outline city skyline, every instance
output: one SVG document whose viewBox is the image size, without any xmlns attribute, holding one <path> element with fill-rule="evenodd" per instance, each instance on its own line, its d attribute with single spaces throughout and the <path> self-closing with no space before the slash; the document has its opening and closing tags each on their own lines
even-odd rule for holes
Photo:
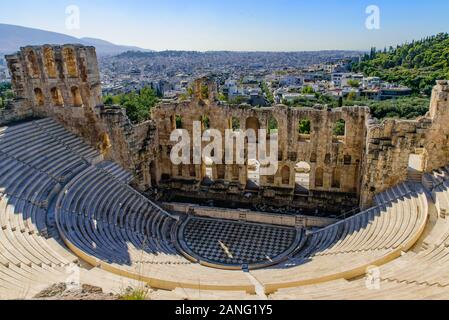
<svg viewBox="0 0 449 320">
<path fill-rule="evenodd" d="M 159 50 L 234 51 L 302 51 L 325 50 L 367 50 L 373 46 L 381 48 L 421 38 L 449 30 L 449 22 L 444 16 L 449 8 L 449 4 L 439 1 L 431 0 L 424 3 L 417 1 L 367 1 L 357 0 L 339 1 L 327 0 L 316 3 L 289 0 L 275 1 L 258 1 L 248 0 L 242 3 L 233 0 L 224 2 L 212 1 L 205 2 L 197 0 L 186 2 L 178 0 L 160 1 L 147 1 L 135 0 L 131 4 L 120 1 L 107 1 L 101 0 L 93 2 L 84 0 L 55 2 L 46 0 L 38 1 L 20 0 L 4 4 L 0 16 L 0 22 L 62 33 L 78 37 L 91 37 L 106 40 L 117 44 L 137 46 L 147 49 Z M 379 8 L 380 28 L 369 29 L 365 25 L 371 14 L 365 10 L 371 6 Z M 79 28 L 66 25 L 73 14 L 77 14 L 73 6 L 79 9 Z"/>
</svg>

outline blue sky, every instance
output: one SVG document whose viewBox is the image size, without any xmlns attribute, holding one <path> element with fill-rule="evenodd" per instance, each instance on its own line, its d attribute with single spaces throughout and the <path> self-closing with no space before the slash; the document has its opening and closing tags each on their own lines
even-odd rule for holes
<svg viewBox="0 0 449 320">
<path fill-rule="evenodd" d="M 442 32 L 449 32 L 449 1 L 443 0 L 296 0 L 121 0 L 58 0 L 16 0 L 0 2 L 0 22 L 44 29 L 82 37 L 86 36 L 99 38 L 120 44 L 133 45 L 156 50 L 174 49 L 183 50 L 248 50 L 285 51 L 339 49 L 367 49 L 373 45 L 380 48 Z M 366 9 L 368 5 L 377 5 L 380 10 L 380 30 L 365 29 Z M 80 9 L 80 30 L 68 30 L 65 25 L 67 15 L 65 11 L 68 5 L 77 5 Z"/>
</svg>

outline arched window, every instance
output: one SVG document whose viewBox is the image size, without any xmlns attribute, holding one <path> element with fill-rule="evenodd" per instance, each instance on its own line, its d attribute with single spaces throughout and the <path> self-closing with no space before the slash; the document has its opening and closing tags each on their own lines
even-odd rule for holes
<svg viewBox="0 0 449 320">
<path fill-rule="evenodd" d="M 157 179 L 157 170 L 156 163 L 155 161 L 151 161 L 149 169 L 150 173 L 151 181 L 151 186 L 155 187 L 155 185 L 156 187 L 158 182 Z"/>
<path fill-rule="evenodd" d="M 206 85 L 202 84 L 201 87 L 201 99 L 209 99 L 209 95 L 210 95 L 209 91 L 209 87 Z"/>
<path fill-rule="evenodd" d="M 192 178 L 196 177 L 196 166 L 194 164 L 190 164 L 192 165 L 189 165 L 189 173 L 190 177 L 194 177 Z"/>
<path fill-rule="evenodd" d="M 258 119 L 254 117 L 250 117 L 246 119 L 246 129 L 252 129 L 256 131 L 257 132 L 260 128 L 260 124 Z"/>
<path fill-rule="evenodd" d="M 239 178 L 239 173 L 240 171 L 239 166 L 234 164 L 233 166 L 232 164 L 232 179 L 238 181 L 240 177 Z"/>
<path fill-rule="evenodd" d="M 332 180 L 332 188 L 340 188 L 341 183 L 340 182 L 341 176 L 340 169 L 336 168 L 333 169 Z"/>
<path fill-rule="evenodd" d="M 78 71 L 75 53 L 73 49 L 71 48 L 64 48 L 63 51 L 63 55 L 67 71 L 69 77 L 78 77 Z"/>
<path fill-rule="evenodd" d="M 49 78 L 56 78 L 56 71 L 54 53 L 52 49 L 53 48 L 46 47 L 43 49 L 44 61 L 45 67 L 47 74 Z"/>
<path fill-rule="evenodd" d="M 233 130 L 234 131 L 238 131 L 240 128 L 240 119 L 236 117 L 232 117 L 229 121 L 229 129 Z"/>
<path fill-rule="evenodd" d="M 41 106 L 42 106 L 46 103 L 45 102 L 44 96 L 41 89 L 40 88 L 36 88 L 34 89 L 35 101 L 36 105 Z"/>
<path fill-rule="evenodd" d="M 311 121 L 308 119 L 300 119 L 298 123 L 298 140 L 303 141 L 308 141 L 310 140 L 311 128 Z"/>
<path fill-rule="evenodd" d="M 315 172 L 315 187 L 323 187 L 323 169 L 321 168 L 317 168 Z"/>
<path fill-rule="evenodd" d="M 204 172 L 205 178 L 207 178 L 211 180 L 213 179 L 213 173 L 214 163 L 212 159 L 208 157 L 205 157 L 203 164 L 204 168 Z"/>
<path fill-rule="evenodd" d="M 299 134 L 308 135 L 311 133 L 311 121 L 307 119 L 300 119 L 298 123 L 298 132 Z"/>
<path fill-rule="evenodd" d="M 210 120 L 208 116 L 207 115 L 203 115 L 203 117 L 202 115 L 200 119 L 202 126 L 202 130 L 206 130 L 210 129 Z"/>
<path fill-rule="evenodd" d="M 33 50 L 29 50 L 31 51 L 28 51 L 27 56 L 29 73 L 32 78 L 38 78 L 39 76 L 39 68 L 36 55 L 34 51 Z"/>
<path fill-rule="evenodd" d="M 172 115 L 171 117 L 170 115 L 171 127 L 172 125 L 172 130 L 178 129 L 182 129 L 182 117 L 179 115 Z"/>
<path fill-rule="evenodd" d="M 268 133 L 278 133 L 278 122 L 275 117 L 270 117 L 268 121 Z"/>
<path fill-rule="evenodd" d="M 288 166 L 284 166 L 281 171 L 282 183 L 284 185 L 289 185 L 290 183 L 290 167 Z"/>
<path fill-rule="evenodd" d="M 63 106 L 64 104 L 62 95 L 60 90 L 58 90 L 60 89 L 55 87 L 51 89 L 51 95 L 53 103 L 56 106 Z"/>
<path fill-rule="evenodd" d="M 175 128 L 177 129 L 181 129 L 183 128 L 183 124 L 182 117 L 180 115 L 176 115 L 175 118 Z"/>
<path fill-rule="evenodd" d="M 346 134 L 346 124 L 344 120 L 342 119 L 341 119 L 336 122 L 334 127 L 333 134 L 335 136 L 345 136 Z"/>
<path fill-rule="evenodd" d="M 260 124 L 258 119 L 254 117 L 250 117 L 246 119 L 246 130 L 254 130 L 256 137 L 257 140 L 258 138 L 259 131 L 260 127 Z"/>
<path fill-rule="evenodd" d="M 425 155 L 423 151 L 423 150 L 418 149 L 413 153 L 409 154 L 408 165 L 408 176 L 409 180 L 416 180 L 416 177 L 420 177 L 422 174 L 424 170 L 425 166 Z"/>
<path fill-rule="evenodd" d="M 219 165 L 216 165 L 217 173 L 217 178 L 223 180 L 225 179 L 226 171 L 226 166 L 221 164 L 217 164 Z"/>
<path fill-rule="evenodd" d="M 247 189 L 251 190 L 252 189 L 258 189 L 260 184 L 260 164 L 258 160 L 254 159 L 248 159 L 247 170 Z"/>
<path fill-rule="evenodd" d="M 79 88 L 77 87 L 72 87 L 71 90 L 73 102 L 73 105 L 76 107 L 80 107 L 84 104 L 83 103 Z"/>
<path fill-rule="evenodd" d="M 308 191 L 310 188 L 310 178 L 311 166 L 306 162 L 301 162 L 297 163 L 295 167 L 295 189 L 298 191 Z"/>
</svg>

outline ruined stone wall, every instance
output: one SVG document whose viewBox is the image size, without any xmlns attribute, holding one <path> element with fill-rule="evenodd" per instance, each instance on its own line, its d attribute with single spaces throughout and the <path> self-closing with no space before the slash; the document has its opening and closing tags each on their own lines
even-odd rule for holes
<svg viewBox="0 0 449 320">
<path fill-rule="evenodd" d="M 431 171 L 447 165 L 449 161 L 449 104 L 448 99 L 449 89 L 448 82 L 443 80 L 437 82 L 433 90 L 429 112 L 426 116 L 413 121 L 389 119 L 379 123 L 368 121 L 367 126 L 369 128 L 366 143 L 366 153 L 363 168 L 364 175 L 362 184 L 361 201 L 362 206 L 366 207 L 372 204 L 374 195 L 384 191 L 389 188 L 408 179 L 410 170 L 409 165 L 410 155 L 418 155 L 421 159 L 422 165 L 420 169 L 422 173 Z"/>
<path fill-rule="evenodd" d="M 292 205 L 311 209 L 316 208 L 327 211 L 330 206 L 341 209 L 359 201 L 362 208 L 373 204 L 373 196 L 409 179 L 419 179 L 419 174 L 432 171 L 448 164 L 449 160 L 449 86 L 447 81 L 438 81 L 433 91 L 429 113 L 424 117 L 414 120 L 387 119 L 381 122 L 370 118 L 368 107 L 346 107 L 330 110 L 318 106 L 314 108 L 289 108 L 280 104 L 269 108 L 252 108 L 248 106 L 229 106 L 195 95 L 193 101 L 160 105 L 153 112 L 160 137 L 159 174 L 157 181 L 168 181 L 165 185 L 174 190 L 180 190 L 179 194 L 186 198 L 189 194 L 194 194 L 201 199 L 213 199 L 252 203 L 257 203 L 262 200 L 277 205 Z M 232 166 L 224 165 L 224 170 L 219 169 L 220 165 L 215 165 L 212 178 L 213 183 L 207 187 L 198 184 L 205 178 L 204 166 L 195 165 L 193 169 L 186 166 L 173 166 L 169 159 L 171 147 L 175 144 L 169 141 L 171 131 L 175 128 L 174 119 L 181 117 L 183 128 L 192 133 L 192 122 L 205 116 L 209 118 L 211 128 L 218 129 L 223 132 L 231 127 L 232 119 L 239 119 L 241 129 L 245 130 L 249 124 L 253 128 L 267 129 L 270 118 L 275 118 L 278 124 L 279 148 L 279 170 L 274 177 L 261 177 L 260 186 L 248 202 L 240 196 L 252 190 L 247 189 L 248 169 L 247 164 L 238 166 L 237 170 Z M 310 189 L 307 194 L 297 191 L 295 184 L 295 165 L 302 161 L 310 164 Z M 410 177 L 410 158 L 415 155 L 419 157 L 422 163 L 417 176 Z M 333 127 L 340 118 L 346 122 L 346 136 L 338 137 L 333 135 Z M 311 131 L 309 135 L 299 134 L 297 124 L 303 118 L 311 121 Z"/>
<path fill-rule="evenodd" d="M 406 180 L 408 175 L 409 157 L 425 145 L 425 139 L 424 130 L 429 127 L 431 123 L 429 119 L 423 118 L 419 121 L 410 121 L 389 119 L 379 123 L 369 123 L 369 128 L 366 145 L 366 152 L 363 170 L 364 174 L 362 186 L 361 202 L 364 207 L 371 205 L 375 194 L 382 192 L 391 187 Z"/>
<path fill-rule="evenodd" d="M 29 107 L 26 102 L 27 101 L 16 99 L 13 103 L 9 103 L 6 107 L 0 110 L 0 126 L 5 125 L 16 122 L 33 117 L 33 111 Z"/>
<path fill-rule="evenodd" d="M 4 124 L 30 118 L 52 117 L 71 131 L 82 137 L 89 144 L 101 151 L 105 159 L 114 160 L 131 171 L 139 174 L 147 160 L 152 158 L 153 150 L 149 150 L 149 141 L 156 141 L 154 137 L 154 126 L 150 122 L 142 124 L 136 127 L 132 126 L 124 110 L 120 108 L 107 108 L 103 107 L 100 77 L 95 48 L 78 45 L 71 45 L 57 46 L 45 45 L 24 47 L 16 54 L 6 56 L 12 79 L 12 87 L 16 95 L 16 99 L 12 105 L 6 109 L 1 117 L 0 124 Z M 142 173 L 142 177 L 137 177 L 136 186 L 144 190 L 151 185 L 149 177 Z M 147 172 L 146 168 L 142 169 Z"/>
<path fill-rule="evenodd" d="M 291 108 L 281 105 L 264 108 L 253 108 L 247 105 L 232 106 L 216 101 L 217 86 L 206 77 L 195 82 L 195 91 L 192 101 L 163 103 L 152 109 L 152 120 L 136 125 L 131 124 L 123 107 L 103 107 L 99 72 L 95 49 L 78 45 L 52 46 L 51 45 L 23 47 L 18 53 L 6 57 L 12 78 L 12 86 L 16 96 L 15 101 L 0 112 L 0 125 L 33 118 L 52 117 L 102 152 L 105 158 L 115 161 L 135 174 L 134 186 L 142 191 L 150 191 L 155 187 L 181 197 L 235 203 L 286 206 L 331 212 L 340 212 L 359 204 L 364 207 L 371 205 L 374 195 L 410 178 L 409 160 L 411 155 L 418 155 L 422 161 L 420 172 L 429 172 L 449 163 L 449 86 L 447 81 L 438 81 L 433 91 L 429 114 L 417 120 L 402 120 L 390 119 L 380 122 L 370 119 L 368 107 L 346 107 L 329 110 L 322 106 L 311 108 Z M 209 127 L 224 132 L 237 124 L 239 129 L 267 129 L 273 120 L 277 123 L 277 134 L 279 138 L 279 168 L 275 176 L 261 176 L 258 187 L 248 184 L 249 163 L 241 165 L 213 164 L 211 176 L 206 179 L 206 164 L 174 166 L 169 159 L 174 142 L 170 142 L 170 134 L 176 127 L 178 117 L 183 127 L 192 134 L 194 120 L 207 122 Z M 297 188 L 295 166 L 300 162 L 306 163 L 310 169 L 308 190 Z M 298 125 L 301 120 L 310 120 L 311 134 L 299 134 Z M 334 136 L 334 128 L 338 120 L 345 121 L 345 136 Z"/>
<path fill-rule="evenodd" d="M 357 205 L 361 179 L 361 166 L 364 153 L 366 129 L 365 123 L 370 111 L 364 107 L 347 107 L 336 109 L 328 109 L 324 107 L 308 108 L 289 108 L 280 104 L 269 108 L 254 108 L 247 106 L 231 106 L 195 95 L 191 102 L 161 104 L 153 109 L 152 116 L 158 129 L 160 150 L 158 181 L 163 181 L 170 189 L 182 189 L 184 195 L 205 190 L 205 186 L 199 185 L 206 175 L 204 165 L 173 165 L 170 159 L 171 148 L 177 143 L 170 141 L 170 134 L 176 127 L 176 118 L 181 119 L 182 127 L 193 136 L 193 122 L 207 117 L 211 128 L 219 130 L 224 138 L 226 129 L 231 129 L 233 120 L 238 120 L 240 129 L 268 129 L 270 119 L 274 119 L 277 123 L 279 143 L 279 171 L 273 176 L 261 176 L 258 190 L 253 195 L 260 200 L 264 199 L 269 202 L 277 202 L 281 205 L 294 204 L 297 188 L 295 181 L 295 166 L 302 161 L 310 165 L 310 186 L 306 196 L 296 196 L 297 205 L 315 207 L 321 204 L 330 207 L 331 203 L 342 203 L 344 208 Z M 206 198 L 222 197 L 237 198 L 238 193 L 242 196 L 249 191 L 247 187 L 248 179 L 248 163 L 241 165 L 225 165 L 224 158 L 222 164 L 213 165 L 212 185 L 208 187 Z M 298 127 L 300 120 L 309 120 L 311 124 L 311 131 L 309 135 L 299 134 Z M 337 120 L 345 120 L 346 134 L 338 137 L 333 134 Z M 331 193 L 332 197 L 327 197 L 324 193 Z M 317 202 L 311 201 L 314 194 Z M 203 142 L 203 147 L 208 144 Z M 215 189 L 217 194 L 212 194 Z M 223 150 L 225 142 L 223 138 Z"/>
<path fill-rule="evenodd" d="M 153 110 L 153 118 L 157 124 L 159 135 L 159 143 L 163 151 L 161 155 L 162 163 L 161 171 L 173 177 L 202 179 L 205 173 L 197 169 L 194 177 L 183 170 L 181 176 L 177 168 L 173 168 L 169 160 L 171 147 L 176 143 L 170 141 L 170 135 L 174 128 L 173 123 L 173 118 L 179 115 L 182 119 L 183 127 L 193 136 L 192 123 L 205 115 L 209 118 L 211 128 L 220 130 L 224 138 L 224 131 L 229 128 L 232 117 L 241 119 L 241 129 L 245 130 L 247 124 L 255 118 L 261 129 L 267 129 L 269 119 L 273 117 L 278 121 L 279 153 L 279 169 L 274 181 L 270 182 L 265 178 L 262 185 L 290 188 L 294 188 L 294 168 L 297 163 L 303 161 L 311 165 L 311 190 L 331 191 L 357 193 L 359 189 L 360 166 L 364 150 L 365 128 L 365 121 L 369 111 L 365 108 L 349 107 L 334 110 L 307 108 L 294 109 L 279 105 L 269 108 L 259 108 L 233 107 L 214 103 L 201 106 L 194 102 L 177 104 L 163 104 Z M 311 134 L 307 137 L 300 135 L 297 128 L 300 119 L 310 119 L 312 126 Z M 346 136 L 336 137 L 332 134 L 335 123 L 340 119 L 344 119 L 346 123 Z M 317 186 L 314 174 L 319 167 L 324 171 L 323 183 Z M 340 186 L 332 186 L 332 175 L 340 169 Z M 290 172 L 288 182 L 282 181 L 281 172 L 284 167 L 288 167 Z M 243 178 L 238 181 L 246 185 L 246 166 L 239 168 L 242 172 Z M 231 173 L 227 171 L 227 177 L 232 177 Z M 213 178 L 218 179 L 216 172 Z"/>
<path fill-rule="evenodd" d="M 251 223 L 256 223 L 294 227 L 309 228 L 322 228 L 338 222 L 338 220 L 329 218 L 320 217 L 304 216 L 288 215 L 272 214 L 252 211 L 244 209 L 235 210 L 231 211 L 225 208 L 211 207 L 204 207 L 196 205 L 179 203 L 162 203 L 162 207 L 172 212 L 189 215 L 219 219 L 239 221 L 243 221 Z"/>
<path fill-rule="evenodd" d="M 135 177 L 134 186 L 141 191 L 146 191 L 154 185 L 155 181 L 151 179 L 150 168 L 151 163 L 153 163 L 158 152 L 157 143 L 158 139 L 156 129 L 153 121 L 147 121 L 137 125 L 133 125 L 128 118 L 124 109 L 118 106 L 111 107 L 102 107 L 100 115 L 106 131 L 106 136 L 108 140 L 105 146 L 107 157 L 117 162 L 134 173 Z"/>
<path fill-rule="evenodd" d="M 33 46 L 21 48 L 20 52 L 6 57 L 12 78 L 12 86 L 17 98 L 17 102 L 14 107 L 20 115 L 22 109 L 28 109 L 27 117 L 31 112 L 33 117 L 53 117 L 63 124 L 72 131 L 78 134 L 94 145 L 98 144 L 102 129 L 99 125 L 95 109 L 102 104 L 101 88 L 96 56 L 94 48 L 73 45 L 59 46 Z"/>
</svg>

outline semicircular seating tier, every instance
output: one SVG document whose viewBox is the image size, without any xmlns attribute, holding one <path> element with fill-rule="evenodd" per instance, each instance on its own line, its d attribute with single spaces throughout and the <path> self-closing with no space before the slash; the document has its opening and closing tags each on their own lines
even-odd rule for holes
<svg viewBox="0 0 449 320">
<path fill-rule="evenodd" d="M 446 168 L 424 175 L 423 184 L 431 192 L 426 192 L 421 184 L 403 183 L 376 196 L 377 205 L 354 216 L 322 229 L 309 232 L 285 262 L 263 269 L 251 271 L 249 275 L 241 271 L 217 270 L 194 263 L 178 253 L 174 233 L 184 218 L 168 213 L 129 186 L 131 175 L 113 163 L 105 161 L 99 153 L 51 119 L 41 119 L 0 129 L 0 298 L 15 298 L 30 297 L 49 285 L 66 280 L 73 265 L 80 267 L 80 279 L 87 283 L 116 288 L 125 283 L 149 283 L 152 287 L 173 290 L 176 296 L 182 296 L 179 290 L 205 292 L 220 298 L 220 291 L 243 291 L 254 294 L 259 284 L 273 298 L 399 298 L 440 297 L 447 296 L 449 256 L 447 246 L 449 242 L 449 172 Z M 377 267 L 380 290 L 368 290 L 364 277 L 372 265 Z M 93 267 L 83 268 L 85 261 Z"/>
<path fill-rule="evenodd" d="M 56 217 L 59 230 L 66 244 L 82 259 L 105 270 L 149 283 L 152 287 L 165 289 L 186 288 L 209 290 L 241 290 L 251 293 L 255 292 L 254 286 L 243 272 L 218 271 L 191 262 L 178 253 L 172 241 L 172 231 L 179 218 L 169 214 L 115 177 L 95 167 L 89 167 L 74 178 L 61 192 L 56 202 Z"/>
<path fill-rule="evenodd" d="M 271 293 L 281 288 L 293 287 L 329 281 L 339 279 L 349 279 L 364 275 L 369 267 L 375 265 L 382 265 L 399 257 L 416 243 L 425 229 L 428 215 L 428 202 L 426 194 L 421 186 L 413 186 L 405 183 L 380 194 L 381 201 L 378 205 L 350 218 L 309 234 L 308 242 L 302 250 L 283 264 L 267 269 L 252 271 L 253 276 L 264 286 L 267 293 Z"/>
<path fill-rule="evenodd" d="M 449 299 L 449 176 L 449 166 L 424 175 L 423 184 L 431 195 L 433 201 L 429 201 L 429 215 L 428 222 L 421 238 L 411 250 L 403 254 L 397 259 L 371 270 L 368 277 L 348 280 L 343 279 L 293 288 L 281 289 L 270 297 L 274 299 Z"/>
<path fill-rule="evenodd" d="M 65 282 L 74 276 L 74 269 L 78 272 L 75 276 L 77 280 L 93 284 L 101 284 L 104 289 L 116 289 L 120 286 L 135 283 L 108 273 L 93 269 L 78 270 L 79 259 L 65 247 L 57 231 L 54 227 L 52 203 L 61 188 L 61 183 L 69 180 L 73 176 L 101 159 L 100 155 L 85 144 L 82 140 L 51 120 L 45 119 L 7 127 L 0 128 L 0 299 L 30 298 L 50 285 L 60 282 Z"/>
</svg>

